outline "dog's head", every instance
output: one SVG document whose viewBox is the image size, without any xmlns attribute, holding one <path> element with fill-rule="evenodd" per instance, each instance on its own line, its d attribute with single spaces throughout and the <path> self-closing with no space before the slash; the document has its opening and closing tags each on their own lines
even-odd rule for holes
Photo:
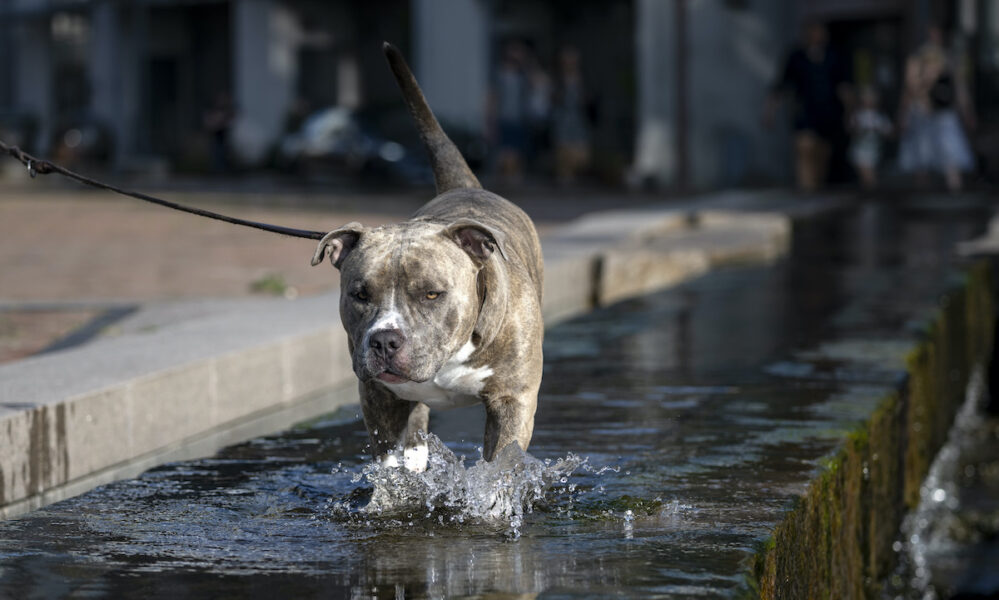
<svg viewBox="0 0 999 600">
<path fill-rule="evenodd" d="M 363 380 L 376 378 L 388 383 L 423 382 L 432 379 L 448 359 L 456 355 L 470 341 L 474 346 L 473 332 L 482 302 L 482 291 L 478 277 L 481 267 L 496 254 L 500 261 L 503 256 L 503 238 L 500 232 L 473 220 L 464 219 L 445 225 L 418 220 L 370 229 L 354 222 L 329 233 L 321 240 L 312 262 L 317 265 L 326 255 L 341 272 L 340 315 L 349 338 L 355 374 Z"/>
</svg>

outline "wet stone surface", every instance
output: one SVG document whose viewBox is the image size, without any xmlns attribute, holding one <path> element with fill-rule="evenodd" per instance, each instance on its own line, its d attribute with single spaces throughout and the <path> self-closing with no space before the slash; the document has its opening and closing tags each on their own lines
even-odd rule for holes
<svg viewBox="0 0 999 600">
<path fill-rule="evenodd" d="M 241 597 L 418 598 L 541 593 L 543 597 L 731 597 L 743 589 L 745 563 L 846 432 L 863 419 L 901 374 L 902 354 L 945 285 L 951 244 L 976 234 L 984 221 L 976 211 L 917 211 L 872 206 L 799 226 L 791 258 L 772 267 L 727 269 L 666 292 L 630 301 L 554 327 L 547 333 L 545 378 L 530 456 L 505 456 L 494 465 L 476 464 L 484 422 L 478 406 L 433 415 L 431 428 L 448 446 L 435 452 L 431 470 L 419 476 L 379 469 L 369 463 L 363 426 L 352 408 L 289 431 L 229 448 L 209 459 L 166 465 L 136 479 L 115 483 L 0 525 L 0 597 Z M 526 508 L 516 498 L 508 507 L 491 495 L 510 488 L 522 491 Z M 372 497 L 385 498 L 380 512 L 363 508 Z"/>
</svg>

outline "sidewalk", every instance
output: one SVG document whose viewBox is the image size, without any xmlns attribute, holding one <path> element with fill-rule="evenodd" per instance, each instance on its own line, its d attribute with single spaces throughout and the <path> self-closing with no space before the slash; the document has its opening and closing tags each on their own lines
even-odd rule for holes
<svg viewBox="0 0 999 600">
<path fill-rule="evenodd" d="M 0 363 L 33 354 L 97 319 L 108 310 L 149 302 L 195 298 L 237 297 L 255 294 L 314 294 L 337 286 L 336 272 L 328 267 L 311 268 L 309 262 L 313 248 L 312 241 L 267 234 L 103 193 L 85 191 L 21 191 L 10 194 L 0 188 Z M 397 219 L 402 214 L 344 209 L 271 209 L 255 207 L 221 206 L 216 202 L 209 206 L 244 218 L 312 229 L 332 228 L 351 219 L 372 225 Z M 204 199 L 192 194 L 181 194 L 177 201 L 205 207 Z"/>
<path fill-rule="evenodd" d="M 0 184 L 0 363 L 28 356 L 65 341 L 65 337 L 87 326 L 105 328 L 115 319 L 99 320 L 111 310 L 126 311 L 150 302 L 274 295 L 309 296 L 337 288 L 339 274 L 327 264 L 312 268 L 309 263 L 314 247 L 313 241 L 280 236 L 198 217 L 124 197 L 50 181 L 27 182 Z M 160 197 L 246 219 L 314 230 L 326 230 L 351 221 L 372 225 L 402 221 L 432 196 L 432 191 L 402 191 L 391 193 L 356 193 L 282 192 L 261 184 L 262 191 L 223 192 L 216 183 L 206 192 L 169 190 L 154 192 Z M 584 194 L 534 189 L 522 204 L 544 231 L 588 211 L 650 202 L 650 197 L 638 195 Z"/>
</svg>

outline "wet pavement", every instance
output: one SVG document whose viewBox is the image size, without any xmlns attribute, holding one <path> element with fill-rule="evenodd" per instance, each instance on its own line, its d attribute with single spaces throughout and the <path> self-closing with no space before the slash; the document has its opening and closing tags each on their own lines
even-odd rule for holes
<svg viewBox="0 0 999 600">
<path fill-rule="evenodd" d="M 0 597 L 322 597 L 343 598 L 502 597 L 730 597 L 744 591 L 746 562 L 842 438 L 900 378 L 899 357 L 950 280 L 952 245 L 978 233 L 985 223 L 983 209 L 954 210 L 944 204 L 913 209 L 873 204 L 798 225 L 790 258 L 770 267 L 728 268 L 670 290 L 623 303 L 556 326 L 547 332 L 545 377 L 530 454 L 540 461 L 514 456 L 500 466 L 476 464 L 484 419 L 478 406 L 433 415 L 431 428 L 447 445 L 425 477 L 405 477 L 371 467 L 366 452 L 366 438 L 355 407 L 282 433 L 226 449 L 209 459 L 170 464 L 0 524 Z M 482 475 L 528 491 L 531 501 L 496 515 L 473 502 L 490 484 Z M 379 511 L 363 510 L 368 500 L 401 487 L 414 490 L 408 501 L 396 499 Z M 898 354 L 865 355 L 865 341 L 877 340 L 880 353 L 897 341 Z"/>
</svg>

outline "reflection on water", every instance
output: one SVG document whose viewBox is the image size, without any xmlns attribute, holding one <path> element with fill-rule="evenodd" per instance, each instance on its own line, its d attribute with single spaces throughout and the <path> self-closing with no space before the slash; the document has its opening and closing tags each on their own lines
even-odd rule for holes
<svg viewBox="0 0 999 600">
<path fill-rule="evenodd" d="M 904 331 L 909 305 L 935 296 L 943 283 L 945 249 L 981 225 L 975 216 L 922 218 L 879 209 L 875 217 L 852 214 L 799 227 L 793 258 L 777 266 L 726 270 L 666 292 L 631 301 L 555 327 L 547 335 L 545 377 L 530 456 L 507 456 L 493 465 L 477 464 L 484 418 L 478 406 L 433 414 L 431 428 L 448 445 L 435 448 L 435 467 L 422 477 L 370 465 L 363 426 L 354 408 L 276 435 L 225 449 L 212 458 L 168 465 L 0 524 L 0 597 L 306 597 L 350 598 L 495 597 L 729 597 L 743 588 L 743 562 L 773 527 L 843 432 L 863 416 L 862 404 L 892 385 L 898 372 L 853 368 L 849 362 L 802 352 L 828 340 Z M 918 260 L 895 246 L 916 243 Z M 857 231 L 869 231 L 866 244 L 856 244 Z"/>
</svg>

